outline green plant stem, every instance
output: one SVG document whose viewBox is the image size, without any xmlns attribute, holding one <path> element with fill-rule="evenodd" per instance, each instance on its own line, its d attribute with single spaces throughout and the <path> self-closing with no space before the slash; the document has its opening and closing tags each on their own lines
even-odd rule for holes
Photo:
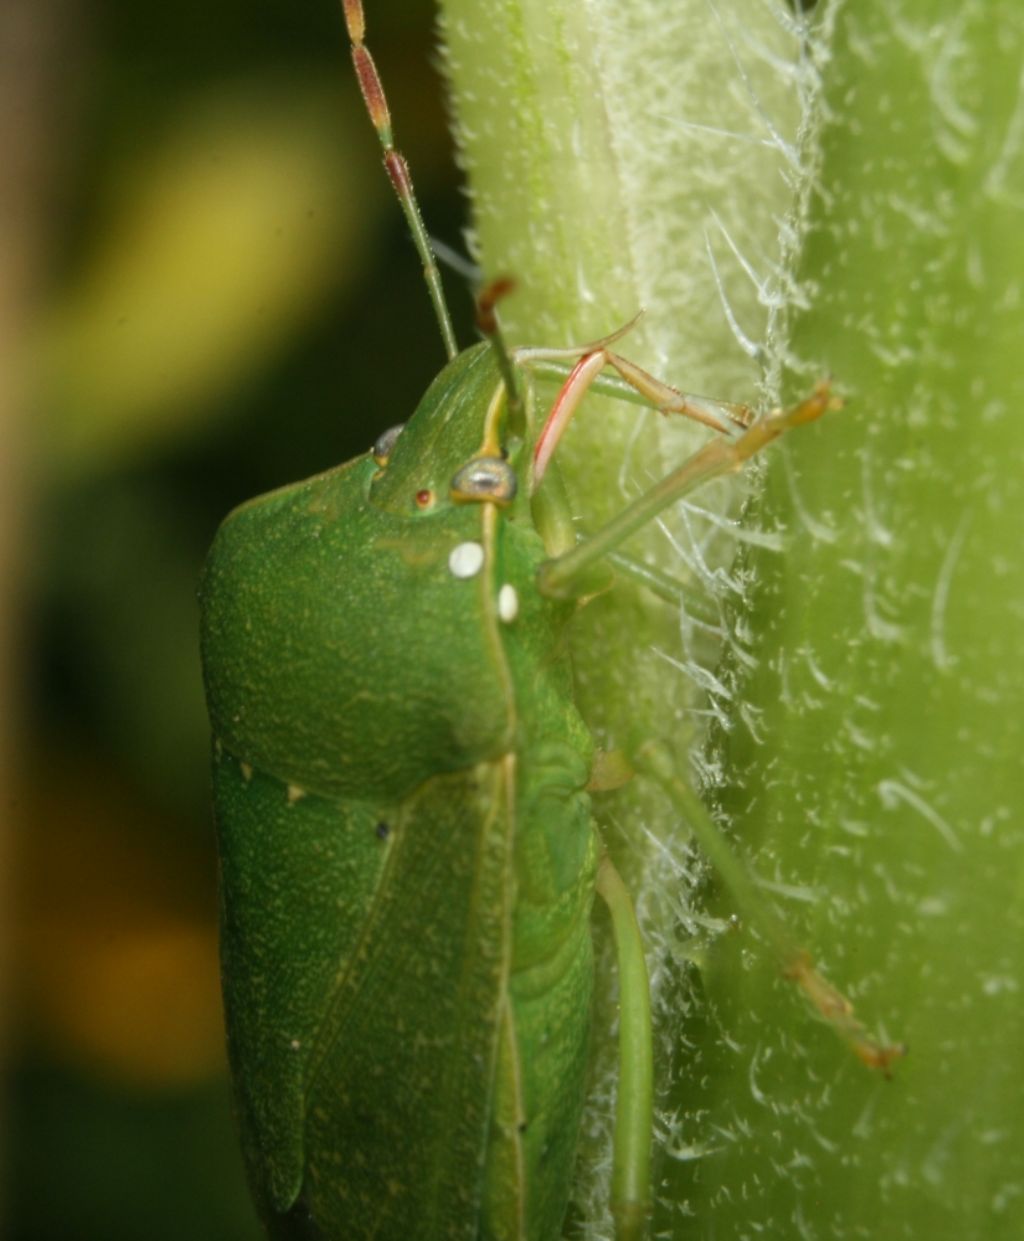
<svg viewBox="0 0 1024 1241">
<path fill-rule="evenodd" d="M 805 38 L 783 4 L 445 0 L 443 19 L 460 145 L 470 182 L 479 257 L 488 275 L 514 274 L 520 293 L 502 307 L 510 343 L 554 346 L 595 338 L 648 311 L 622 351 L 674 385 L 738 400 L 781 379 L 791 400 L 831 371 L 850 407 L 795 435 L 769 466 L 767 498 L 745 515 L 740 562 L 722 531 L 736 510 L 737 490 L 720 483 L 627 551 L 684 581 L 720 621 L 710 625 L 625 584 L 584 611 L 575 644 L 581 704 L 604 747 L 644 734 L 669 741 L 746 846 L 777 907 L 873 1029 L 912 1047 L 893 1084 L 871 1076 L 813 1024 L 755 941 L 704 934 L 719 923 L 687 904 L 687 885 L 699 877 L 664 799 L 638 787 L 609 802 L 603 830 L 637 902 L 655 984 L 661 1152 L 655 1236 L 1018 1237 L 1024 1192 L 1018 1077 L 1022 924 L 1021 719 L 1021 448 L 1024 143 L 1020 98 L 1024 13 L 1009 2 L 940 7 L 917 0 L 820 3 Z M 583 412 L 566 441 L 567 475 L 587 528 L 594 528 L 693 449 L 701 434 L 601 404 Z M 586 1173 L 608 1107 L 599 1088 L 584 1147 L 578 1199 L 592 1236 L 608 1236 L 601 1185 Z"/>
<path fill-rule="evenodd" d="M 644 320 L 617 347 L 660 378 L 683 389 L 744 401 L 757 398 L 759 357 L 773 334 L 769 272 L 784 260 L 779 225 L 792 209 L 798 134 L 817 80 L 802 56 L 803 40 L 787 9 L 736 3 L 595 2 L 520 0 L 485 5 L 444 0 L 442 22 L 459 144 L 470 182 L 477 255 L 488 278 L 510 273 L 519 288 L 501 307 L 510 344 L 562 346 L 603 337 L 645 310 Z M 724 599 L 739 586 L 727 571 L 735 547 L 726 521 L 739 505 L 743 483 L 717 482 L 699 496 L 700 509 L 677 510 L 630 540 L 629 556 L 682 583 L 694 602 L 668 605 L 632 578 L 586 608 L 575 627 L 574 648 L 580 704 L 601 745 L 610 749 L 650 736 L 669 744 L 687 777 L 710 711 L 706 693 L 722 651 Z M 659 1029 L 658 1089 L 696 1069 L 679 1033 L 692 1002 L 686 980 L 692 948 L 678 933 L 679 912 L 703 873 L 666 798 L 649 783 L 637 782 L 598 808 L 603 830 L 629 889 L 641 894 L 638 912 L 652 962 Z M 618 403 L 589 401 L 567 436 L 559 458 L 586 529 L 598 528 L 708 439 L 706 434 Z M 586 1127 L 576 1198 L 593 1237 L 611 1235 L 604 1153 L 610 1141 L 610 1087 L 598 1086 Z M 598 1040 L 598 1080 L 611 1082 L 615 1069 L 614 1045 Z M 600 970 L 606 997 L 614 969 L 606 948 Z M 764 271 L 754 277 L 744 253 L 755 254 Z M 594 1028 L 611 1025 L 607 998 Z"/>
</svg>

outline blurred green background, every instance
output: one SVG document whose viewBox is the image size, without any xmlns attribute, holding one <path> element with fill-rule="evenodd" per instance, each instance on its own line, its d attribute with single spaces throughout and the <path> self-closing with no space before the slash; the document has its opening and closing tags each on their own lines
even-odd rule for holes
<svg viewBox="0 0 1024 1241">
<path fill-rule="evenodd" d="M 7 649 L 0 695 L 7 957 L 4 1043 L 7 1063 L 5 1237 L 11 1241 L 256 1239 L 230 1112 L 217 973 L 214 851 L 208 788 L 208 737 L 198 661 L 195 581 L 217 523 L 236 502 L 363 452 L 381 428 L 405 417 L 444 357 L 417 266 L 353 83 L 340 5 L 275 1 L 177 4 L 9 0 L 0 24 L 4 145 L 14 177 L 0 221 L 4 292 L 0 330 L 0 638 Z M 430 56 L 434 7 L 425 0 L 374 0 L 370 34 L 432 233 L 460 248 L 464 214 L 447 130 L 443 89 Z M 448 290 L 464 341 L 471 302 L 453 276 Z"/>
</svg>

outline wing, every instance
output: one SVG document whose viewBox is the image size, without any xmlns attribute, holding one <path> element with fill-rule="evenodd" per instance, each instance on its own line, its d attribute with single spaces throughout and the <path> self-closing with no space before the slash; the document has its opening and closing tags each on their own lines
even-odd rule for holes
<svg viewBox="0 0 1024 1241">
<path fill-rule="evenodd" d="M 503 761 L 428 780 L 401 805 L 389 808 L 290 794 L 282 783 L 244 767 L 223 751 L 216 765 L 216 798 L 223 841 L 223 951 L 230 1045 L 249 1166 L 265 1215 L 279 1237 L 476 1238 L 494 1087 L 499 1018 L 509 972 L 512 866 L 511 777 Z"/>
<path fill-rule="evenodd" d="M 350 956 L 382 880 L 389 844 L 377 832 L 379 817 L 369 805 L 301 795 L 279 780 L 246 765 L 217 744 L 214 761 L 214 801 L 219 840 L 221 909 L 221 960 L 230 1056 L 247 1167 L 262 1213 L 286 1211 L 300 1193 L 303 1169 L 303 1090 L 315 1038 L 341 963 Z"/>
</svg>

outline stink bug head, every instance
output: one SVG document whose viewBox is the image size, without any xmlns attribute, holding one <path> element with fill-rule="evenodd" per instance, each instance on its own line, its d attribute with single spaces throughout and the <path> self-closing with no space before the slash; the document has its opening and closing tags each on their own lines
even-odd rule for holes
<svg viewBox="0 0 1024 1241">
<path fill-rule="evenodd" d="M 395 440 L 387 458 L 373 482 L 370 493 L 372 503 L 384 511 L 400 514 L 436 511 L 447 504 L 487 498 L 503 504 L 511 503 L 519 490 L 514 480 L 523 456 L 521 445 L 508 437 L 505 394 L 493 348 L 483 344 L 462 352 L 443 369 Z M 458 476 L 464 480 L 466 470 L 476 461 L 508 458 L 510 484 L 501 495 L 472 494 L 474 489 L 452 483 Z"/>
</svg>

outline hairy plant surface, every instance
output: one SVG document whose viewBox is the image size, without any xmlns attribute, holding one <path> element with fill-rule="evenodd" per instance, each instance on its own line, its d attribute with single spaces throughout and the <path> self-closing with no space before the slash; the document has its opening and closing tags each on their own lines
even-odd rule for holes
<svg viewBox="0 0 1024 1241">
<path fill-rule="evenodd" d="M 849 405 L 773 455 L 763 496 L 746 504 L 735 483 L 697 495 L 632 549 L 688 586 L 678 610 L 623 585 L 582 615 L 575 650 L 584 708 L 606 746 L 650 736 L 670 739 L 786 917 L 871 1028 L 911 1046 L 890 1083 L 872 1076 L 802 1009 L 752 933 L 722 933 L 735 909 L 728 895 L 709 892 L 680 825 L 659 798 L 637 787 L 604 828 L 637 893 L 659 1008 L 661 1150 L 656 1235 L 858 1237 L 1019 1236 L 1024 1188 L 1019 1075 L 1023 833 L 1020 818 L 1022 568 L 1020 438 L 1024 175 L 1023 14 L 1009 3 L 938 6 L 914 0 L 822 4 L 805 20 L 778 3 L 506 2 L 486 6 L 445 0 L 443 22 L 460 146 L 471 186 L 478 256 L 488 274 L 514 273 L 520 291 L 502 308 L 512 342 L 567 345 L 601 335 L 647 311 L 621 349 L 675 385 L 734 399 L 796 395 L 830 371 Z M 594 401 L 572 431 L 570 476 L 585 524 L 595 524 L 698 443 L 700 434 Z M 583 1232 L 604 1237 L 602 1136 L 612 1092 L 609 1006 L 598 1017 L 600 1074 L 578 1193 Z"/>
</svg>

